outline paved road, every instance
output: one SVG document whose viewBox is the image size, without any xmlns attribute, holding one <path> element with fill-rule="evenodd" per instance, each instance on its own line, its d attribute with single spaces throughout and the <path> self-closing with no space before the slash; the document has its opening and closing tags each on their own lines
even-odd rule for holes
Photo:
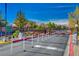
<svg viewBox="0 0 79 59">
<path fill-rule="evenodd" d="M 11 44 L 5 45 L 0 46 L 0 55 L 3 56 L 12 56 L 10 55 L 17 56 L 62 56 L 64 53 L 65 47 L 66 49 L 66 44 L 68 40 L 68 36 L 54 35 L 52 35 L 48 36 L 41 37 L 35 38 L 30 40 L 34 40 L 31 42 L 28 41 L 15 43 Z M 24 47 L 23 43 L 25 43 L 25 48 L 26 52 L 23 52 L 23 45 Z"/>
</svg>

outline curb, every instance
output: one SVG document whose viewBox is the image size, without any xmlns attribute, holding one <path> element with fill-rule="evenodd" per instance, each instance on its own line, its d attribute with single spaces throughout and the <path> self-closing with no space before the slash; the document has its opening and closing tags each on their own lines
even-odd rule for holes
<svg viewBox="0 0 79 59">
<path fill-rule="evenodd" d="M 63 57 L 64 56 L 69 56 L 69 45 L 70 39 L 69 41 L 70 37 L 69 36 L 68 40 L 67 45 L 65 49 Z"/>
</svg>

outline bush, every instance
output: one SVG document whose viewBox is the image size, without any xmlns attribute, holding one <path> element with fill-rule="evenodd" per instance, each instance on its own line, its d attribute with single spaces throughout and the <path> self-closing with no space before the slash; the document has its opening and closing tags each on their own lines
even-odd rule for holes
<svg viewBox="0 0 79 59">
<path fill-rule="evenodd" d="M 19 30 L 17 30 L 13 33 L 12 37 L 18 37 L 19 33 Z"/>
</svg>

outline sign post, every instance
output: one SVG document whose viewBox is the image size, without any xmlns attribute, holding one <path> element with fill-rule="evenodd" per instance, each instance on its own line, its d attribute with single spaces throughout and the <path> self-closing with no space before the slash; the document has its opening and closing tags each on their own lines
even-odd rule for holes
<svg viewBox="0 0 79 59">
<path fill-rule="evenodd" d="M 43 41 L 43 33 L 42 36 L 42 40 L 40 41 Z"/>
<path fill-rule="evenodd" d="M 37 45 L 39 42 L 39 34 L 38 34 Z"/>
<path fill-rule="evenodd" d="M 13 53 L 13 40 L 14 38 L 12 36 L 11 43 L 11 47 L 10 52 L 12 56 Z"/>
<path fill-rule="evenodd" d="M 22 35 L 25 33 L 21 34 L 21 39 L 23 39 L 23 48 L 24 52 L 26 52 L 25 47 L 25 35 Z"/>
<path fill-rule="evenodd" d="M 33 47 L 33 43 L 34 45 L 33 38 L 33 34 L 32 36 L 32 43 L 31 41 L 32 45 L 32 49 Z"/>
<path fill-rule="evenodd" d="M 25 47 L 25 39 L 23 39 L 23 48 L 24 52 L 26 52 Z"/>
</svg>

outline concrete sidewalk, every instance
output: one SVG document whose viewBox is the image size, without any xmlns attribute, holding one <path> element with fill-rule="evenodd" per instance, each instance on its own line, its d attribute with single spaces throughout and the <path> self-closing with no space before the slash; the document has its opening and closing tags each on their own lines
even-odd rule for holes
<svg viewBox="0 0 79 59">
<path fill-rule="evenodd" d="M 73 44 L 74 53 L 74 56 L 79 56 L 79 46 L 75 44 L 71 43 Z M 70 45 L 69 47 L 70 43 L 70 36 L 69 38 L 66 49 L 65 48 L 64 56 L 69 56 L 69 51 Z M 72 36 L 73 36 L 73 35 L 72 34 Z"/>
<path fill-rule="evenodd" d="M 79 56 L 78 53 L 78 49 L 79 47 L 76 45 L 74 45 L 74 56 Z"/>
</svg>

